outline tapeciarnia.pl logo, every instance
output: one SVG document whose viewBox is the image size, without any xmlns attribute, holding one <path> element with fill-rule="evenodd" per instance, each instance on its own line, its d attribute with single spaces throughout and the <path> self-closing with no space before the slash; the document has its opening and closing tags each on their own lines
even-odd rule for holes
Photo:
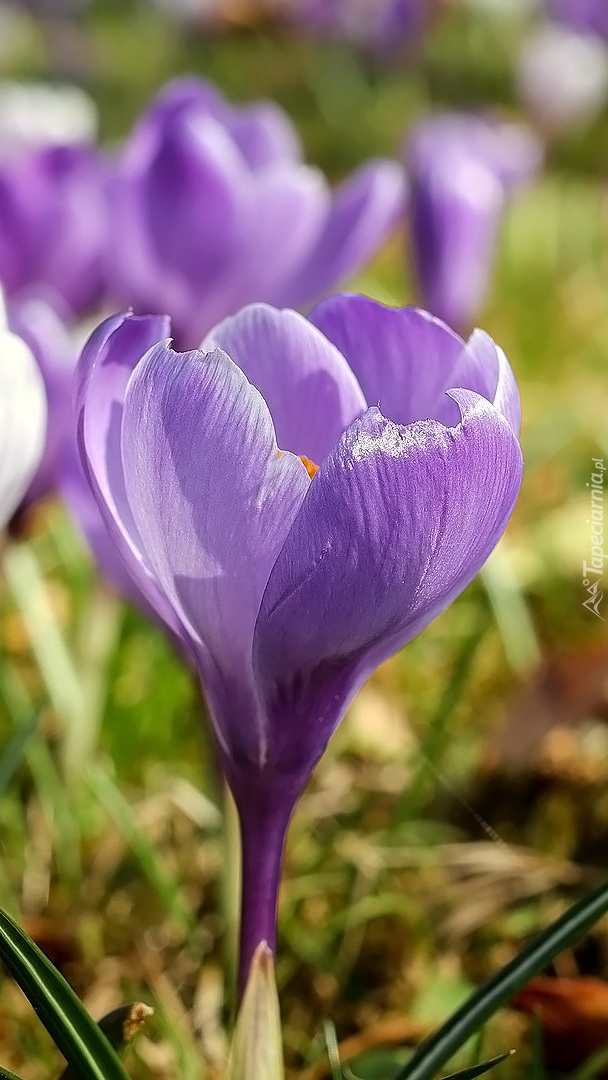
<svg viewBox="0 0 608 1080">
<path fill-rule="evenodd" d="M 583 563 L 583 576 L 582 583 L 588 596 L 583 602 L 583 607 L 599 618 L 604 618 L 600 611 L 600 606 L 604 596 L 603 585 L 604 560 L 608 557 L 604 551 L 604 531 L 603 527 L 604 513 L 603 509 L 604 497 L 604 475 L 606 467 L 602 458 L 592 459 L 593 470 L 589 481 L 586 485 L 590 490 L 590 518 L 586 521 L 590 526 L 591 552 L 589 564 L 585 559 Z"/>
</svg>

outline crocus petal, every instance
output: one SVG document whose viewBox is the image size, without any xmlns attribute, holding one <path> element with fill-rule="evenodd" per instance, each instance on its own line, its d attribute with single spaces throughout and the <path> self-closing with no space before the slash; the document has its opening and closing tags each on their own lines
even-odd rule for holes
<svg viewBox="0 0 608 1080">
<path fill-rule="evenodd" d="M 331 196 L 327 182 L 319 170 L 302 165 L 296 168 L 280 163 L 268 167 L 250 179 L 243 189 L 243 210 L 249 226 L 239 232 L 237 251 L 232 251 L 233 259 L 224 273 L 217 276 L 199 303 L 190 302 L 190 320 L 183 324 L 181 337 L 185 342 L 198 345 L 202 337 L 215 323 L 241 308 L 246 303 L 258 298 L 271 302 L 286 280 L 307 256 L 314 245 L 329 211 Z"/>
<path fill-rule="evenodd" d="M 507 197 L 534 174 L 542 158 L 540 139 L 522 125 L 494 123 L 475 114 L 445 113 L 422 120 L 407 137 L 406 161 L 411 182 L 410 215 L 411 240 L 423 305 L 459 331 L 470 328 L 484 299 L 491 276 L 498 230 Z"/>
<path fill-rule="evenodd" d="M 154 224 L 153 239 L 159 256 L 175 267 L 190 283 L 202 287 L 215 277 L 229 259 L 231 252 L 230 241 L 236 242 L 239 189 L 239 178 L 243 184 L 242 166 L 234 145 L 219 122 L 208 116 L 188 116 L 166 132 L 142 187 L 143 211 Z"/>
<path fill-rule="evenodd" d="M 143 355 L 160 339 L 168 337 L 169 323 L 165 317 L 142 317 L 118 315 L 106 320 L 90 337 L 82 353 L 76 370 L 75 385 L 75 401 L 78 447 L 84 472 L 96 500 L 105 525 L 134 583 L 134 588 L 145 597 L 145 606 L 150 605 L 176 638 L 186 637 L 170 604 L 158 586 L 145 559 L 145 549 L 132 516 L 126 495 L 120 443 L 125 392 L 131 373 Z M 78 500 L 76 484 L 79 478 L 67 475 L 66 494 L 74 515 L 83 510 L 80 526 L 85 534 L 89 533 L 92 546 L 96 540 L 88 526 L 85 503 Z"/>
<path fill-rule="evenodd" d="M 307 772 L 317 760 L 350 699 L 373 669 L 418 633 L 471 581 L 497 542 L 512 511 L 522 476 L 521 450 L 507 421 L 490 403 L 472 392 L 451 391 L 462 412 L 462 424 L 451 429 L 430 420 L 403 427 L 393 424 L 372 408 L 348 429 L 316 475 L 277 560 L 264 594 L 254 638 L 254 671 L 269 717 L 271 747 L 284 772 Z"/>
<path fill-rule="evenodd" d="M 218 347 L 227 353 L 264 397 L 273 419 L 279 446 L 320 463 L 344 430 L 366 407 L 366 401 L 358 383 L 342 354 L 305 318 L 291 310 L 277 310 L 262 303 L 249 307 L 218 325 L 205 340 L 202 347 L 205 352 Z"/>
<path fill-rule="evenodd" d="M 330 287 L 358 271 L 380 247 L 403 213 L 405 206 L 405 178 L 403 170 L 396 162 L 385 160 L 374 160 L 367 163 L 337 188 L 330 217 L 308 261 L 299 271 L 293 281 L 286 283 L 284 297 L 275 302 L 298 306 L 319 296 Z"/>
<path fill-rule="evenodd" d="M 4 527 L 21 501 L 38 466 L 43 450 L 46 430 L 47 408 L 43 381 L 34 356 L 22 339 L 7 330 L 3 301 L 0 294 L 0 528 Z"/>
<path fill-rule="evenodd" d="M 473 390 L 492 402 L 508 421 L 516 436 L 519 435 L 521 424 L 521 408 L 518 388 L 513 371 L 504 352 L 484 330 L 476 329 L 471 336 L 461 354 L 453 375 L 453 385 Z"/>
<path fill-rule="evenodd" d="M 123 596 L 153 619 L 157 619 L 156 611 L 138 588 L 107 528 L 82 466 L 74 439 L 71 446 L 66 445 L 61 462 L 58 485 L 60 494 L 75 524 L 87 543 L 103 578 Z"/>
<path fill-rule="evenodd" d="M 145 538 L 147 561 L 195 643 L 212 714 L 222 713 L 222 729 L 216 728 L 221 747 L 260 763 L 267 752 L 264 733 L 256 725 L 252 700 L 243 706 L 250 715 L 219 706 L 218 695 L 242 694 L 250 681 L 253 627 L 270 570 L 309 485 L 308 473 L 297 457 L 278 450 L 270 414 L 259 392 L 251 386 L 239 368 L 221 351 L 177 354 L 164 345 L 158 345 L 139 363 L 130 382 L 125 401 L 122 431 L 122 453 L 127 494 L 137 529 Z"/>
<path fill-rule="evenodd" d="M 277 106 L 271 102 L 259 102 L 241 109 L 235 109 L 227 120 L 227 127 L 251 169 L 257 170 L 279 161 L 289 164 L 298 164 L 302 159 L 301 145 L 295 130 L 285 113 Z"/>
<path fill-rule="evenodd" d="M 496 245 L 497 232 L 504 201 L 504 189 L 499 180 L 484 166 L 464 155 L 445 167 L 441 166 L 412 182 L 411 226 L 418 278 L 425 306 L 449 324 L 461 329 L 470 325 L 482 303 L 488 287 Z"/>
<path fill-rule="evenodd" d="M 440 320 L 417 308 L 389 308 L 365 296 L 342 294 L 323 301 L 311 312 L 310 319 L 342 353 L 355 373 L 368 403 L 379 406 L 382 413 L 398 423 L 407 424 L 419 419 L 432 418 L 448 424 L 458 422 L 459 413 L 455 403 L 445 396 L 445 391 L 454 385 L 479 390 L 454 375 L 464 347 L 462 339 Z"/>
</svg>

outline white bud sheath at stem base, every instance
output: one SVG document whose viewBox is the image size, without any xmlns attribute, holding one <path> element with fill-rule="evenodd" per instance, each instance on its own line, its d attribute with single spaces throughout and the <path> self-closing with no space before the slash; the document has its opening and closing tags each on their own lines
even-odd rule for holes
<svg viewBox="0 0 608 1080">
<path fill-rule="evenodd" d="M 235 1028 L 227 1071 L 225 1080 L 284 1080 L 279 1003 L 274 974 L 274 957 L 266 942 L 261 942 L 253 957 L 246 987 Z"/>
</svg>

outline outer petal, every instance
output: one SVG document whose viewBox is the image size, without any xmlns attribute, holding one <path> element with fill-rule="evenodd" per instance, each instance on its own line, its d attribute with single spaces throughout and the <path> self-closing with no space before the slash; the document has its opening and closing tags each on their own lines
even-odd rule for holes
<svg viewBox="0 0 608 1080">
<path fill-rule="evenodd" d="M 384 160 L 369 161 L 336 190 L 332 212 L 315 248 L 307 262 L 295 277 L 285 285 L 284 293 L 276 302 L 296 307 L 315 299 L 330 287 L 359 270 L 379 248 L 404 211 L 405 203 L 405 179 L 402 167 L 395 162 Z"/>
<path fill-rule="evenodd" d="M 47 407 L 42 377 L 32 353 L 21 339 L 8 331 L 1 294 L 0 295 L 0 528 L 5 526 L 22 499 L 37 468 L 43 451 L 46 429 Z"/>
<path fill-rule="evenodd" d="M 470 386 L 454 376 L 465 345 L 462 339 L 440 320 L 417 308 L 409 307 L 401 309 L 389 308 L 365 296 L 342 294 L 324 300 L 311 312 L 310 319 L 346 358 L 357 377 L 368 403 L 379 406 L 384 415 L 401 424 L 407 424 L 420 419 L 433 418 L 445 423 L 458 423 L 459 413 L 455 403 L 444 395 L 450 386 Z"/>
<path fill-rule="evenodd" d="M 522 466 L 520 448 L 509 425 L 491 404 L 471 392 L 452 391 L 464 414 L 462 423 L 452 430 L 430 420 L 402 428 L 386 420 L 373 408 L 351 426 L 319 470 L 277 560 L 265 591 L 254 639 L 254 671 L 269 717 L 271 747 L 275 765 L 286 772 L 312 768 L 351 698 L 372 670 L 418 633 L 470 582 L 494 547 L 506 525 L 520 486 Z"/>
<path fill-rule="evenodd" d="M 152 345 L 168 335 L 169 323 L 166 318 L 117 315 L 106 320 L 90 337 L 80 357 L 75 377 L 75 400 L 78 448 L 83 469 L 97 503 L 107 530 L 134 582 L 135 587 L 176 637 L 186 637 L 171 606 L 160 589 L 146 560 L 144 546 L 132 516 L 125 490 L 125 480 L 120 445 L 124 398 L 128 381 L 135 366 Z M 80 507 L 85 506 L 79 525 L 87 535 L 86 505 L 74 497 L 74 474 L 67 474 L 66 487 L 68 502 L 77 517 Z"/>
<path fill-rule="evenodd" d="M 116 544 L 107 528 L 82 466 L 75 442 L 70 446 L 66 445 L 61 459 L 58 482 L 60 494 L 74 521 L 87 543 L 103 578 L 107 581 L 123 596 L 154 620 L 158 621 L 158 614 L 137 586 L 135 578 L 130 574 Z"/>
<path fill-rule="evenodd" d="M 315 327 L 299 314 L 290 310 L 280 310 L 256 303 L 218 325 L 205 340 L 202 347 L 205 352 L 218 347 L 227 353 L 264 397 L 274 422 L 278 444 L 283 448 L 321 463 L 344 430 L 366 407 L 366 401 L 356 379 L 343 356 Z"/>
<path fill-rule="evenodd" d="M 278 451 L 270 414 L 260 394 L 223 352 L 177 354 L 165 346 L 157 346 L 137 365 L 126 395 L 122 434 L 122 452 L 127 494 L 136 526 L 145 537 L 147 561 L 195 643 L 221 747 L 230 747 L 234 757 L 249 756 L 260 764 L 267 753 L 264 732 L 256 724 L 251 677 L 251 648 L 254 624 L 268 576 L 309 485 L 308 473 L 297 457 Z M 221 699 L 231 698 L 229 710 Z M 244 713 L 235 710 L 237 700 Z"/>
</svg>

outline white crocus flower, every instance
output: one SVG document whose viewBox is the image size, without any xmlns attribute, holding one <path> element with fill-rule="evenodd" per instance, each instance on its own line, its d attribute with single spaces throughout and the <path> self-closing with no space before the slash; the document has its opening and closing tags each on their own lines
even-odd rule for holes
<svg viewBox="0 0 608 1080">
<path fill-rule="evenodd" d="M 42 377 L 33 355 L 22 339 L 9 330 L 3 296 L 0 289 L 0 528 L 4 528 L 23 498 L 41 460 L 45 442 L 47 415 L 47 403 Z"/>
</svg>

